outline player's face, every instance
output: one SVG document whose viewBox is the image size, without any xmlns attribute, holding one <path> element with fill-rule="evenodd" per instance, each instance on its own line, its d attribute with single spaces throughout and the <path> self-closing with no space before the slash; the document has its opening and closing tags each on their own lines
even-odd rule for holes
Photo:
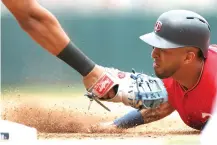
<svg viewBox="0 0 217 145">
<path fill-rule="evenodd" d="M 173 49 L 167 49 L 153 48 L 152 55 L 153 60 L 154 58 L 153 66 L 156 76 L 162 79 L 167 78 L 172 76 L 179 70 L 182 65 L 183 60 L 186 52 L 179 48 Z"/>
</svg>

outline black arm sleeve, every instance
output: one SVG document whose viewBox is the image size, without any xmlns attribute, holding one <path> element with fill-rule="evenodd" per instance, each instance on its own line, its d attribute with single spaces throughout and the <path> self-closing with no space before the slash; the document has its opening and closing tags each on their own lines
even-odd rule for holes
<svg viewBox="0 0 217 145">
<path fill-rule="evenodd" d="M 66 63 L 73 68 L 83 76 L 85 76 L 90 72 L 91 72 L 94 67 L 95 67 L 95 63 L 89 58 L 79 49 L 71 42 L 69 42 L 69 44 L 56 56 L 60 59 Z"/>
</svg>

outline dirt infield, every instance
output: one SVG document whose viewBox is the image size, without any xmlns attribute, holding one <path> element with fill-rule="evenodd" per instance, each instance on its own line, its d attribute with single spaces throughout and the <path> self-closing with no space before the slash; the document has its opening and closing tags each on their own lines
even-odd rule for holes
<svg viewBox="0 0 217 145">
<path fill-rule="evenodd" d="M 38 94 L 20 94 L 12 94 L 2 95 L 2 118 L 8 120 L 13 121 L 24 124 L 30 126 L 34 127 L 39 131 L 38 138 L 40 140 L 51 140 L 55 139 L 68 140 L 80 140 L 93 138 L 98 139 L 123 139 L 136 138 L 159 139 L 165 139 L 171 142 L 175 139 L 179 142 L 185 141 L 187 139 L 192 140 L 197 142 L 199 136 L 199 132 L 188 127 L 183 123 L 179 117 L 176 112 L 162 120 L 148 124 L 139 126 L 135 128 L 124 130 L 103 129 L 98 127 L 97 124 L 101 122 L 105 122 L 114 120 L 114 119 L 123 115 L 131 109 L 130 107 L 127 107 L 121 104 L 115 104 L 107 102 L 102 102 L 111 109 L 111 113 L 107 111 L 97 104 L 98 103 L 93 102 L 90 110 L 88 110 L 89 100 L 82 96 L 80 97 L 71 97 L 67 95 L 60 97 L 55 97 L 58 95 Z"/>
</svg>

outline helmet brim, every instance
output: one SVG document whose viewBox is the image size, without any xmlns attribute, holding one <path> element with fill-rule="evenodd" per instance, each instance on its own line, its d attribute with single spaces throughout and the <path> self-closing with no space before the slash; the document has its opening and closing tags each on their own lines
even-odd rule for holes
<svg viewBox="0 0 217 145">
<path fill-rule="evenodd" d="M 175 48 L 185 47 L 182 45 L 175 44 L 159 36 L 154 32 L 152 32 L 138 37 L 149 45 L 153 47 L 166 49 Z"/>
</svg>

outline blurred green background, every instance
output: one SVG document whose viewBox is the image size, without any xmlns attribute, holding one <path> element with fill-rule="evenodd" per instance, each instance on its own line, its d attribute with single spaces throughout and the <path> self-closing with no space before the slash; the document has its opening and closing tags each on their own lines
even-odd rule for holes
<svg viewBox="0 0 217 145">
<path fill-rule="evenodd" d="M 151 75 L 153 74 L 151 54 L 151 47 L 144 43 L 139 38 L 139 36 L 152 31 L 156 20 L 159 14 L 133 11 L 123 12 L 114 12 L 108 11 L 98 12 L 90 14 L 85 14 L 68 10 L 61 9 L 61 13 L 56 10 L 50 9 L 51 12 L 54 13 L 64 29 L 76 45 L 86 54 L 97 63 L 104 66 L 118 68 L 124 71 L 131 71 L 131 68 L 135 68 L 138 71 Z M 22 87 L 32 88 L 36 90 L 36 86 L 40 86 L 41 90 L 44 88 L 45 90 L 50 88 L 45 86 L 53 86 L 49 89 L 54 90 L 61 87 L 70 88 L 81 86 L 81 79 L 79 74 L 67 65 L 53 56 L 43 49 L 30 38 L 19 26 L 15 20 L 9 13 L 1 17 L 1 84 L 4 92 L 5 88 Z M 217 13 L 215 12 L 206 13 L 200 12 L 208 21 L 210 23 L 212 31 L 212 36 L 211 43 L 217 43 Z"/>
</svg>

